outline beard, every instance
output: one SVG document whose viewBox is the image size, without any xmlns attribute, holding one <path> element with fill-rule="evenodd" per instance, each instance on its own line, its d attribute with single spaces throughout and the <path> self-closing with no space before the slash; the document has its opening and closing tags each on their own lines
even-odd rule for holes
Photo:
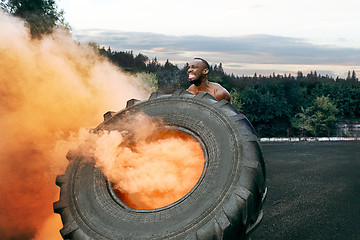
<svg viewBox="0 0 360 240">
<path fill-rule="evenodd" d="M 194 84 L 196 86 L 200 86 L 202 82 L 202 79 L 200 78 L 198 78 L 196 79 L 188 81 L 191 83 L 189 84 Z"/>
<path fill-rule="evenodd" d="M 205 75 L 201 75 L 197 78 L 192 80 L 189 80 L 190 84 L 194 84 L 196 86 L 200 86 L 204 79 L 206 79 L 206 76 Z"/>
</svg>

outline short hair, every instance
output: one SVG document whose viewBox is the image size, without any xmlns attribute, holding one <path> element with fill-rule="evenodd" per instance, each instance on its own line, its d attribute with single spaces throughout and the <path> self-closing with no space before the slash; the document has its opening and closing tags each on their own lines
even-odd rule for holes
<svg viewBox="0 0 360 240">
<path fill-rule="evenodd" d="M 204 59 L 203 58 L 195 57 L 194 60 L 199 60 L 203 62 L 206 66 L 206 69 L 207 67 L 210 71 L 210 66 L 208 62 Z"/>
</svg>

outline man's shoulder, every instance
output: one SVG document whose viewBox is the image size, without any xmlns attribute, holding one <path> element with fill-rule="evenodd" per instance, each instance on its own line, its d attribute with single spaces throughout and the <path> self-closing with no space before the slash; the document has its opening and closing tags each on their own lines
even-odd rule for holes
<svg viewBox="0 0 360 240">
<path fill-rule="evenodd" d="M 209 82 L 209 84 L 213 85 L 211 86 L 222 87 L 219 83 L 213 82 Z"/>
<path fill-rule="evenodd" d="M 225 88 L 218 83 L 212 82 L 211 83 L 211 88 L 219 92 L 228 92 Z"/>
<path fill-rule="evenodd" d="M 227 90 L 225 88 L 218 83 L 214 82 L 209 82 L 211 85 L 211 87 L 217 90 Z"/>
<path fill-rule="evenodd" d="M 228 91 L 222 86 L 219 83 L 211 82 L 212 87 L 215 91 L 215 93 L 218 99 L 225 99 L 229 101 L 230 101 L 230 95 Z"/>
</svg>

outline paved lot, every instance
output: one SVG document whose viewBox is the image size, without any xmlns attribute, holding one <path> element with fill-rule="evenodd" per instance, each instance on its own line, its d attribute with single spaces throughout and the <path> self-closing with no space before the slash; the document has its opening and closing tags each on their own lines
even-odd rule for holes
<svg viewBox="0 0 360 240">
<path fill-rule="evenodd" d="M 309 142 L 287 143 L 263 143 L 262 147 L 267 169 L 267 175 L 268 197 L 265 204 L 263 221 L 251 236 L 252 240 L 272 239 L 281 240 L 313 239 L 334 240 L 360 240 L 360 140 L 351 142 Z"/>
</svg>

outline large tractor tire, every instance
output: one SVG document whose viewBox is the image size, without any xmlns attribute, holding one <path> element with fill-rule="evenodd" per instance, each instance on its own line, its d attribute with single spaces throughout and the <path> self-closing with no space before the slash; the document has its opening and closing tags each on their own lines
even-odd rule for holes
<svg viewBox="0 0 360 240">
<path fill-rule="evenodd" d="M 212 239 L 245 239 L 247 231 L 262 217 L 261 208 L 266 194 L 265 179 L 265 166 L 259 142 L 253 127 L 245 116 L 239 112 L 226 100 L 218 101 L 210 95 L 204 92 L 194 95 L 188 92 L 180 90 L 171 95 L 153 93 L 147 101 L 130 100 L 124 110 L 114 114 L 109 113 L 105 115 L 105 121 L 94 130 L 119 130 L 122 126 L 116 126 L 116 122 L 126 114 L 133 114 L 142 112 L 150 116 L 161 117 L 166 125 L 190 135 L 199 141 L 202 146 L 206 162 L 201 178 L 193 189 L 185 196 L 174 203 L 162 208 L 146 210 L 130 208 L 117 197 L 106 178 L 98 168 L 94 167 L 94 162 L 74 152 L 69 152 L 67 156 L 69 164 L 64 175 L 57 176 L 56 183 L 60 188 L 60 200 L 54 203 L 54 213 L 60 213 L 64 227 L 59 231 L 64 239 L 153 239 L 197 239 L 201 240 Z"/>
</svg>

